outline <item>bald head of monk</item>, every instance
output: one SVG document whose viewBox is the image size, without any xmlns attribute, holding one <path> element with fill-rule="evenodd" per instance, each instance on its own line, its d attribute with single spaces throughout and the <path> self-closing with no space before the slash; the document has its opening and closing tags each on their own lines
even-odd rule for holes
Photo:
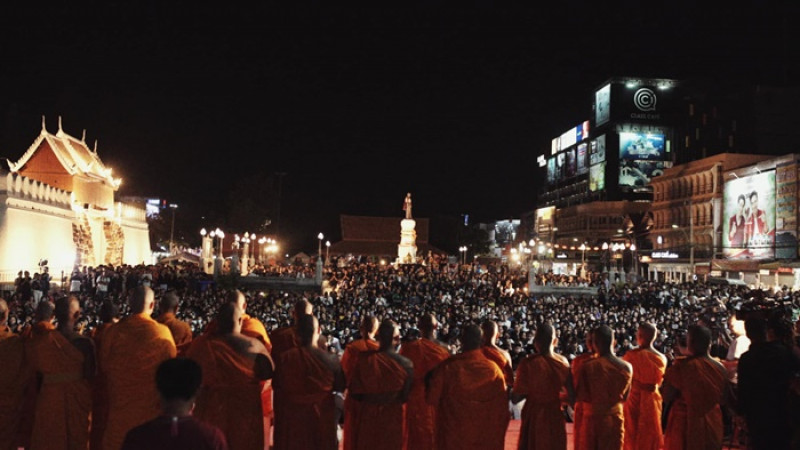
<svg viewBox="0 0 800 450">
<path fill-rule="evenodd" d="M 228 302 L 223 304 L 218 311 L 216 318 L 217 320 L 219 333 L 223 335 L 234 334 L 238 334 L 241 332 L 242 324 L 242 317 L 243 311 L 237 303 Z"/>
<path fill-rule="evenodd" d="M 161 313 L 171 313 L 176 314 L 180 301 L 178 297 L 174 292 L 170 291 L 165 294 L 161 299 L 160 303 L 160 307 Z"/>
<path fill-rule="evenodd" d="M 537 326 L 533 342 L 536 349 L 540 354 L 552 354 L 554 346 L 556 342 L 555 332 L 553 326 L 548 323 L 543 323 Z"/>
<path fill-rule="evenodd" d="M 297 321 L 297 334 L 300 341 L 300 345 L 306 347 L 316 347 L 319 339 L 320 331 L 319 324 L 317 318 L 310 314 L 306 314 L 299 317 Z"/>
<path fill-rule="evenodd" d="M 363 318 L 359 328 L 361 335 L 362 339 L 375 339 L 375 336 L 378 331 L 379 325 L 377 318 L 370 315 L 368 315 Z"/>
<path fill-rule="evenodd" d="M 37 306 L 34 316 L 36 322 L 49 322 L 53 320 L 54 316 L 54 305 L 50 301 L 42 300 Z"/>
<path fill-rule="evenodd" d="M 704 356 L 709 354 L 712 337 L 710 330 L 704 326 L 698 325 L 692 325 L 688 328 L 687 339 L 687 345 L 690 352 L 693 356 Z"/>
<path fill-rule="evenodd" d="M 420 331 L 422 336 L 427 339 L 435 339 L 435 334 L 438 327 L 438 321 L 434 315 L 429 313 L 425 313 L 418 320 L 418 327 Z"/>
<path fill-rule="evenodd" d="M 296 324 L 301 316 L 313 314 L 313 305 L 305 298 L 299 298 L 294 302 L 292 314 Z"/>
<path fill-rule="evenodd" d="M 601 325 L 593 330 L 593 344 L 597 353 L 601 355 L 613 354 L 614 336 L 613 330 L 608 325 Z"/>
<path fill-rule="evenodd" d="M 498 333 L 499 333 L 499 328 L 496 322 L 492 320 L 487 319 L 481 323 L 482 337 L 484 345 L 495 345 Z"/>
<path fill-rule="evenodd" d="M 155 307 L 155 297 L 154 292 L 149 286 L 137 286 L 130 298 L 130 306 L 132 314 L 144 314 L 151 315 Z"/>
<path fill-rule="evenodd" d="M 9 313 L 8 305 L 5 299 L 0 298 L 0 327 L 4 327 L 7 326 Z"/>
<path fill-rule="evenodd" d="M 482 330 L 478 325 L 472 324 L 468 324 L 463 327 L 460 338 L 462 350 L 464 352 L 480 349 L 482 340 Z"/>
<path fill-rule="evenodd" d="M 585 339 L 586 349 L 587 349 L 589 353 L 595 353 L 594 341 L 593 337 L 593 333 L 592 331 L 585 333 Z"/>
<path fill-rule="evenodd" d="M 119 320 L 119 309 L 110 299 L 106 299 L 101 306 L 100 311 L 100 318 L 103 323 L 113 323 Z"/>
<path fill-rule="evenodd" d="M 637 337 L 637 342 L 640 348 L 652 348 L 655 340 L 657 336 L 657 329 L 652 323 L 646 322 L 642 322 L 639 326 L 637 332 L 636 339 Z"/>
<path fill-rule="evenodd" d="M 237 305 L 241 309 L 243 313 L 246 311 L 246 297 L 241 291 L 237 289 L 232 291 L 228 293 L 225 299 L 227 303 L 233 303 Z"/>
<path fill-rule="evenodd" d="M 77 298 L 73 296 L 69 296 L 67 297 L 60 297 L 55 301 L 54 310 L 54 314 L 57 321 L 59 329 L 72 330 L 77 322 L 81 311 L 79 302 Z"/>
<path fill-rule="evenodd" d="M 384 319 L 380 324 L 377 331 L 377 335 L 379 344 L 380 351 L 395 350 L 400 342 L 400 330 L 397 323 L 390 319 Z"/>
</svg>

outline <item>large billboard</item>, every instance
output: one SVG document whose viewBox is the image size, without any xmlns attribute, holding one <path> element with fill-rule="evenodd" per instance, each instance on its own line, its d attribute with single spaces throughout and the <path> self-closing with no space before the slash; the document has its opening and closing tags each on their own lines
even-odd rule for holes
<svg viewBox="0 0 800 450">
<path fill-rule="evenodd" d="M 589 175 L 589 190 L 593 192 L 603 190 L 605 187 L 605 171 L 606 165 L 605 161 L 595 165 L 590 166 Z"/>
<path fill-rule="evenodd" d="M 552 157 L 547 159 L 547 182 L 551 184 L 555 184 L 557 180 L 556 157 Z"/>
<path fill-rule="evenodd" d="M 653 177 L 659 176 L 663 174 L 664 169 L 671 167 L 672 162 L 662 161 L 632 160 L 620 160 L 620 167 L 618 183 L 620 187 L 644 187 L 648 185 Z"/>
<path fill-rule="evenodd" d="M 590 142 L 590 164 L 592 165 L 597 164 L 606 160 L 606 135 L 601 135 L 595 140 Z"/>
<path fill-rule="evenodd" d="M 666 143 L 665 136 L 662 134 L 625 132 L 619 132 L 620 144 L 620 159 L 637 160 L 649 160 L 662 161 L 666 159 Z"/>
<path fill-rule="evenodd" d="M 599 126 L 609 121 L 611 116 L 610 108 L 611 104 L 611 83 L 599 89 L 595 94 L 595 126 Z"/>
<path fill-rule="evenodd" d="M 745 177 L 729 179 L 725 182 L 724 193 L 723 234 L 722 239 L 724 256 L 731 259 L 765 259 L 774 257 L 775 231 L 775 171 L 769 171 Z"/>
<path fill-rule="evenodd" d="M 580 175 L 587 173 L 589 164 L 588 165 L 587 144 L 583 143 L 577 146 L 577 174 Z"/>
<path fill-rule="evenodd" d="M 566 154 L 566 171 L 565 176 L 568 178 L 576 176 L 577 169 L 576 150 L 575 148 L 571 148 L 565 152 Z"/>
</svg>

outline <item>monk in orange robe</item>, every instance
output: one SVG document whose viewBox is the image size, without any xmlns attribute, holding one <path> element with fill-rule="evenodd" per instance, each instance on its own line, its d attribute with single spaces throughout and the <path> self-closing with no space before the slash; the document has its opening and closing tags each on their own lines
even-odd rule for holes
<svg viewBox="0 0 800 450">
<path fill-rule="evenodd" d="M 116 450 L 120 448 L 126 433 L 131 429 L 157 416 L 160 412 L 159 395 L 154 381 L 157 368 L 162 361 L 176 357 L 176 349 L 171 333 L 167 327 L 158 323 L 151 317 L 155 304 L 154 293 L 149 287 L 140 286 L 135 289 L 130 298 L 130 315 L 124 318 L 104 332 L 99 353 L 100 371 L 107 383 L 109 412 L 102 446 L 106 450 Z"/>
<path fill-rule="evenodd" d="M 595 357 L 593 344 L 592 331 L 586 333 L 585 342 L 587 351 L 577 356 L 573 361 L 571 365 L 570 381 L 572 385 L 573 390 L 570 398 L 574 400 L 573 413 L 573 436 L 574 448 L 579 449 L 586 448 L 586 444 L 583 440 L 585 437 L 584 429 L 586 420 L 584 412 L 586 405 L 586 399 L 581 397 L 574 397 L 577 390 L 577 381 L 580 377 L 580 372 L 585 362 Z"/>
<path fill-rule="evenodd" d="M 261 381 L 272 378 L 274 367 L 265 346 L 258 340 L 242 334 L 241 329 L 243 310 L 235 303 L 224 303 L 216 316 L 217 334 L 208 336 L 202 336 L 194 341 L 185 355 L 201 364 L 203 375 L 203 389 L 198 397 L 195 414 L 197 418 L 221 429 L 226 437 L 230 448 L 246 450 L 264 450 L 265 441 L 261 400 Z"/>
<path fill-rule="evenodd" d="M 396 350 L 400 343 L 400 327 L 392 320 L 386 318 L 380 325 L 377 332 L 379 344 L 379 350 L 362 352 L 353 366 L 348 395 L 359 405 L 359 413 L 358 422 L 344 432 L 353 432 L 347 439 L 356 450 L 390 449 L 403 450 L 404 422 L 404 403 L 407 401 L 413 379 L 413 365 L 408 359 L 398 354 Z"/>
<path fill-rule="evenodd" d="M 58 322 L 58 328 L 33 337 L 29 345 L 29 355 L 31 366 L 41 377 L 42 382 L 37 399 L 34 424 L 31 442 L 31 449 L 88 449 L 89 439 L 91 404 L 91 389 L 90 380 L 94 375 L 95 369 L 94 346 L 91 340 L 73 331 L 81 313 L 80 305 L 76 297 L 59 298 L 55 304 L 55 315 Z"/>
<path fill-rule="evenodd" d="M 333 391 L 344 391 L 344 377 L 338 357 L 317 347 L 320 334 L 319 324 L 315 316 L 305 315 L 298 320 L 297 331 L 301 345 L 282 353 L 273 381 L 274 393 L 282 406 L 280 428 L 276 426 L 274 433 L 274 450 L 294 449 L 301 450 L 338 450 L 335 398 Z"/>
<path fill-rule="evenodd" d="M 272 355 L 274 360 L 278 361 L 282 352 L 286 351 L 299 345 L 299 339 L 297 335 L 297 328 L 298 318 L 307 315 L 313 314 L 313 306 L 306 298 L 301 298 L 295 301 L 292 310 L 292 316 L 293 322 L 291 325 L 278 328 L 272 331 L 271 335 L 272 343 Z"/>
<path fill-rule="evenodd" d="M 176 317 L 179 304 L 179 300 L 176 294 L 169 292 L 163 296 L 160 302 L 160 307 L 161 313 L 156 321 L 168 327 L 172 335 L 177 349 L 178 356 L 184 355 L 192 341 L 193 335 L 190 325 Z"/>
<path fill-rule="evenodd" d="M 31 377 L 31 372 L 25 358 L 25 350 L 23 339 L 8 328 L 8 319 L 9 309 L 5 300 L 0 298 L 0 355 L 2 355 L 2 363 L 0 363 L 0 450 L 16 450 L 18 446 L 16 440 L 22 411 L 25 388 Z"/>
<path fill-rule="evenodd" d="M 486 357 L 497 364 L 503 372 L 505 379 L 506 385 L 509 389 L 513 386 L 514 378 L 514 374 L 511 357 L 507 351 L 500 348 L 495 344 L 498 336 L 499 330 L 497 323 L 492 320 L 484 320 L 481 325 L 483 340 L 481 350 Z"/>
<path fill-rule="evenodd" d="M 667 361 L 666 357 L 652 346 L 657 336 L 657 328 L 649 323 L 641 323 L 637 331 L 637 338 L 638 348 L 627 352 L 622 358 L 633 367 L 633 375 L 630 395 L 624 404 L 625 426 L 625 433 L 624 446 L 626 450 L 659 450 L 663 444 L 663 438 L 661 429 L 662 407 L 662 399 L 659 388 L 662 383 Z"/>
<path fill-rule="evenodd" d="M 341 363 L 348 389 L 344 399 L 344 420 L 343 443 L 345 450 L 351 450 L 355 448 L 351 438 L 355 433 L 354 428 L 360 421 L 360 415 L 361 403 L 354 401 L 349 394 L 349 386 L 353 376 L 354 369 L 361 353 L 378 350 L 379 345 L 374 338 L 378 328 L 378 322 L 376 318 L 368 315 L 363 318 L 360 327 L 360 339 L 353 341 L 347 345 L 341 359 Z"/>
<path fill-rule="evenodd" d="M 90 432 L 90 450 L 103 450 L 102 444 L 108 415 L 108 402 L 107 383 L 102 373 L 98 370 L 93 380 L 92 393 L 92 424 Z M 101 325 L 92 329 L 91 337 L 98 352 L 97 356 L 99 357 L 99 352 L 105 332 L 113 325 L 119 321 L 119 311 L 112 301 L 108 299 L 101 305 L 100 314 Z M 95 365 L 100 366 L 99 358 Z"/>
<path fill-rule="evenodd" d="M 567 446 L 566 424 L 561 409 L 561 394 L 568 390 L 570 368 L 567 359 L 553 351 L 557 341 L 553 327 L 545 322 L 537 327 L 534 342 L 537 354 L 528 356 L 520 362 L 512 392 L 512 401 L 517 404 L 524 399 L 525 403 L 523 409 L 518 448 L 536 450 L 560 449 L 565 450 Z"/>
<path fill-rule="evenodd" d="M 510 417 L 509 406 L 509 399 L 502 370 L 493 362 L 488 360 L 481 351 L 481 329 L 478 325 L 470 324 L 464 327 L 461 334 L 462 351 L 439 364 L 430 377 L 426 400 L 436 408 L 437 427 L 436 446 L 442 450 L 458 450 L 470 448 L 477 448 L 489 450 L 502 450 Z"/>
<path fill-rule="evenodd" d="M 624 418 L 623 405 L 630 391 L 632 372 L 630 364 L 617 357 L 613 350 L 615 344 L 613 330 L 605 324 L 593 330 L 593 342 L 597 357 L 585 362 L 580 371 L 580 377 L 577 382 L 577 395 L 586 401 L 584 413 L 585 417 L 584 427 L 581 431 L 584 435 L 581 439 L 587 449 L 607 449 L 622 450 L 624 441 Z"/>
<path fill-rule="evenodd" d="M 423 314 L 418 321 L 418 325 L 422 338 L 403 344 L 398 352 L 412 362 L 414 369 L 414 376 L 408 402 L 406 406 L 406 436 L 404 440 L 408 449 L 418 449 L 423 450 L 434 449 L 436 423 L 435 408 L 427 403 L 425 397 L 425 380 L 428 374 L 440 363 L 449 357 L 450 353 L 446 346 L 436 339 L 436 331 L 438 327 L 438 320 L 431 314 Z"/>
<path fill-rule="evenodd" d="M 673 402 L 669 413 L 666 432 L 664 436 L 665 444 L 664 448 L 669 450 L 722 448 L 723 428 L 721 405 L 728 404 L 732 391 L 727 370 L 720 361 L 710 356 L 711 333 L 708 328 L 697 325 L 693 325 L 688 328 L 687 343 L 691 356 L 674 360 L 672 365 L 667 368 L 664 377 L 664 401 Z"/>
</svg>

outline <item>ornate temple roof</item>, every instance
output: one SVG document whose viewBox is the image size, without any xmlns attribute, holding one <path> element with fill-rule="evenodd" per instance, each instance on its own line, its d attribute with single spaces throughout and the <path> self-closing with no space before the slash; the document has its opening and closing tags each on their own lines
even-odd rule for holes
<svg viewBox="0 0 800 450">
<path fill-rule="evenodd" d="M 119 187 L 121 179 L 112 177 L 112 170 L 104 165 L 97 153 L 97 145 L 95 141 L 94 149 L 90 149 L 85 142 L 85 131 L 83 138 L 79 139 L 64 132 L 61 125 L 61 119 L 59 116 L 59 127 L 56 134 L 48 133 L 43 117 L 41 133 L 17 162 L 8 161 L 9 170 L 15 173 L 20 171 L 25 165 L 42 147 L 42 144 L 45 140 L 67 173 L 107 182 L 111 186 L 115 189 Z"/>
</svg>

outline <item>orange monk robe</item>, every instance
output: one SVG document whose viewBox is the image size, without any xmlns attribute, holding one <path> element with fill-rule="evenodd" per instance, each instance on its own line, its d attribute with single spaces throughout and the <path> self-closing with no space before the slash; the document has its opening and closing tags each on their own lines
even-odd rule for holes
<svg viewBox="0 0 800 450">
<path fill-rule="evenodd" d="M 540 355 L 531 355 L 522 360 L 518 368 L 513 389 L 513 394 L 525 396 L 525 402 L 522 412 L 522 422 L 520 428 L 519 449 L 566 449 L 567 441 L 565 420 L 561 410 L 561 394 L 565 387 L 569 374 L 570 368 L 567 362 L 553 357 Z"/>
<path fill-rule="evenodd" d="M 615 363 L 604 357 L 596 357 L 585 362 L 580 370 L 580 377 L 577 383 L 578 395 L 587 401 L 584 407 L 585 425 L 580 432 L 584 435 L 579 439 L 587 445 L 583 448 L 598 449 L 622 449 L 624 436 L 624 419 L 623 404 L 626 394 L 630 391 L 631 379 L 631 373 Z"/>
<path fill-rule="evenodd" d="M 274 361 L 279 361 L 282 353 L 288 350 L 299 346 L 299 341 L 294 327 L 289 326 L 283 327 L 273 330 L 271 334 L 271 344 L 272 348 L 271 353 Z"/>
<path fill-rule="evenodd" d="M 431 340 L 422 338 L 411 342 L 405 343 L 401 346 L 399 353 L 411 360 L 414 368 L 412 385 L 408 401 L 406 405 L 406 436 L 404 440 L 408 449 L 416 449 L 425 450 L 434 448 L 436 424 L 435 415 L 435 408 L 427 403 L 425 396 L 426 387 L 425 380 L 426 375 L 440 363 L 448 358 L 450 354 L 447 348 Z"/>
<path fill-rule="evenodd" d="M 37 397 L 34 424 L 31 442 L 31 449 L 86 449 L 89 444 L 91 405 L 91 385 L 85 377 L 84 354 L 58 331 L 53 330 L 44 334 L 33 337 L 28 348 L 31 367 L 42 376 L 42 383 Z"/>
<path fill-rule="evenodd" d="M 488 360 L 479 349 L 452 356 L 440 364 L 431 374 L 426 400 L 436 408 L 437 427 L 436 446 L 441 450 L 477 448 L 489 450 L 502 450 L 510 417 L 508 396 L 502 371 L 494 362 Z"/>
<path fill-rule="evenodd" d="M 103 450 L 102 443 L 108 416 L 108 401 L 107 384 L 104 377 L 104 373 L 98 372 L 92 381 L 92 421 L 90 433 L 90 450 Z M 98 357 L 97 366 L 100 367 L 99 356 L 99 350 L 101 347 L 104 334 L 114 323 L 104 323 L 92 330 L 91 337 L 98 352 Z"/>
<path fill-rule="evenodd" d="M 579 449 L 587 448 L 584 441 L 586 436 L 584 432 L 586 419 L 584 412 L 587 399 L 577 395 L 575 401 L 573 415 L 573 434 L 574 448 Z M 577 394 L 577 384 L 583 364 L 594 357 L 594 353 L 583 353 L 575 358 L 571 365 L 573 388 Z"/>
<path fill-rule="evenodd" d="M 481 350 L 485 357 L 494 362 L 500 367 L 503 372 L 507 388 L 513 386 L 514 373 L 510 356 L 505 352 L 493 346 L 482 346 Z"/>
<path fill-rule="evenodd" d="M 25 388 L 31 377 L 31 372 L 25 358 L 25 350 L 23 339 L 18 335 L 12 332 L 6 327 L 0 327 L 0 353 L 2 360 L 0 364 L 0 450 L 15 450 L 18 446 L 16 440 L 22 412 Z"/>
<path fill-rule="evenodd" d="M 357 361 L 361 353 L 369 351 L 376 351 L 379 346 L 375 340 L 359 339 L 350 343 L 346 346 L 341 359 L 341 363 L 347 385 L 349 386 L 354 370 Z M 347 394 L 344 399 L 344 418 L 343 445 L 345 450 L 353 450 L 353 443 L 350 437 L 355 435 L 353 428 L 359 421 L 360 408 L 361 404 L 355 401 Z"/>
<path fill-rule="evenodd" d="M 723 431 L 722 413 L 720 406 L 729 383 L 722 365 L 703 356 L 675 360 L 665 373 L 663 381 L 680 391 L 680 401 L 674 403 L 670 410 L 665 438 L 665 449 L 702 449 L 722 447 Z"/>
<path fill-rule="evenodd" d="M 633 369 L 633 376 L 630 394 L 624 405 L 625 425 L 625 432 L 624 447 L 628 450 L 659 450 L 663 444 L 663 437 L 661 428 L 662 406 L 662 399 L 659 388 L 662 383 L 667 361 L 659 355 L 651 351 L 643 349 L 628 351 L 622 358 L 631 364 Z"/>
<path fill-rule="evenodd" d="M 26 384 L 22 409 L 16 440 L 19 447 L 30 448 L 35 416 L 36 404 L 40 382 L 39 377 L 30 367 L 30 358 L 27 356 L 29 352 L 29 344 L 34 337 L 43 335 L 54 329 L 55 331 L 55 326 L 49 321 L 40 321 L 32 325 L 26 326 L 23 330 L 20 335 L 26 347 L 26 364 L 28 367 L 28 372 L 30 376 Z"/>
<path fill-rule="evenodd" d="M 395 401 L 384 403 L 375 403 L 357 400 L 359 394 L 371 395 L 378 394 L 386 394 L 402 391 L 408 378 L 412 376 L 396 359 L 382 352 L 372 351 L 361 353 L 352 370 L 352 376 L 348 393 L 358 405 L 358 421 L 352 424 L 344 433 L 351 432 L 347 439 L 352 448 L 357 450 L 392 449 L 404 449 L 403 440 L 405 424 L 404 405 L 399 398 Z"/>
<path fill-rule="evenodd" d="M 177 318 L 173 312 L 167 312 L 161 315 L 155 320 L 169 328 L 176 346 L 178 356 L 183 356 L 191 343 L 193 335 L 191 328 L 189 324 Z"/>
<path fill-rule="evenodd" d="M 338 450 L 335 400 L 332 393 L 337 374 L 332 370 L 332 366 L 338 366 L 338 361 L 332 364 L 328 364 L 305 347 L 297 347 L 282 353 L 273 381 L 274 394 L 281 407 L 281 421 L 277 422 L 274 431 L 274 449 L 321 450 Z"/>
<path fill-rule="evenodd" d="M 134 314 L 124 318 L 104 332 L 99 353 L 100 372 L 107 382 L 109 410 L 103 444 L 104 450 L 116 450 L 120 448 L 127 432 L 131 429 L 152 419 L 160 414 L 160 398 L 154 381 L 157 368 L 162 362 L 176 356 L 176 349 L 171 333 L 167 327 L 158 323 L 146 314 Z"/>
<path fill-rule="evenodd" d="M 230 449 L 264 450 L 264 432 L 262 406 L 260 397 L 261 384 L 255 375 L 255 361 L 233 349 L 222 337 L 210 336 L 202 336 L 194 341 L 185 355 L 194 360 L 201 366 L 203 375 L 202 387 L 197 399 L 194 415 L 199 419 L 220 428 L 225 435 Z"/>
</svg>

